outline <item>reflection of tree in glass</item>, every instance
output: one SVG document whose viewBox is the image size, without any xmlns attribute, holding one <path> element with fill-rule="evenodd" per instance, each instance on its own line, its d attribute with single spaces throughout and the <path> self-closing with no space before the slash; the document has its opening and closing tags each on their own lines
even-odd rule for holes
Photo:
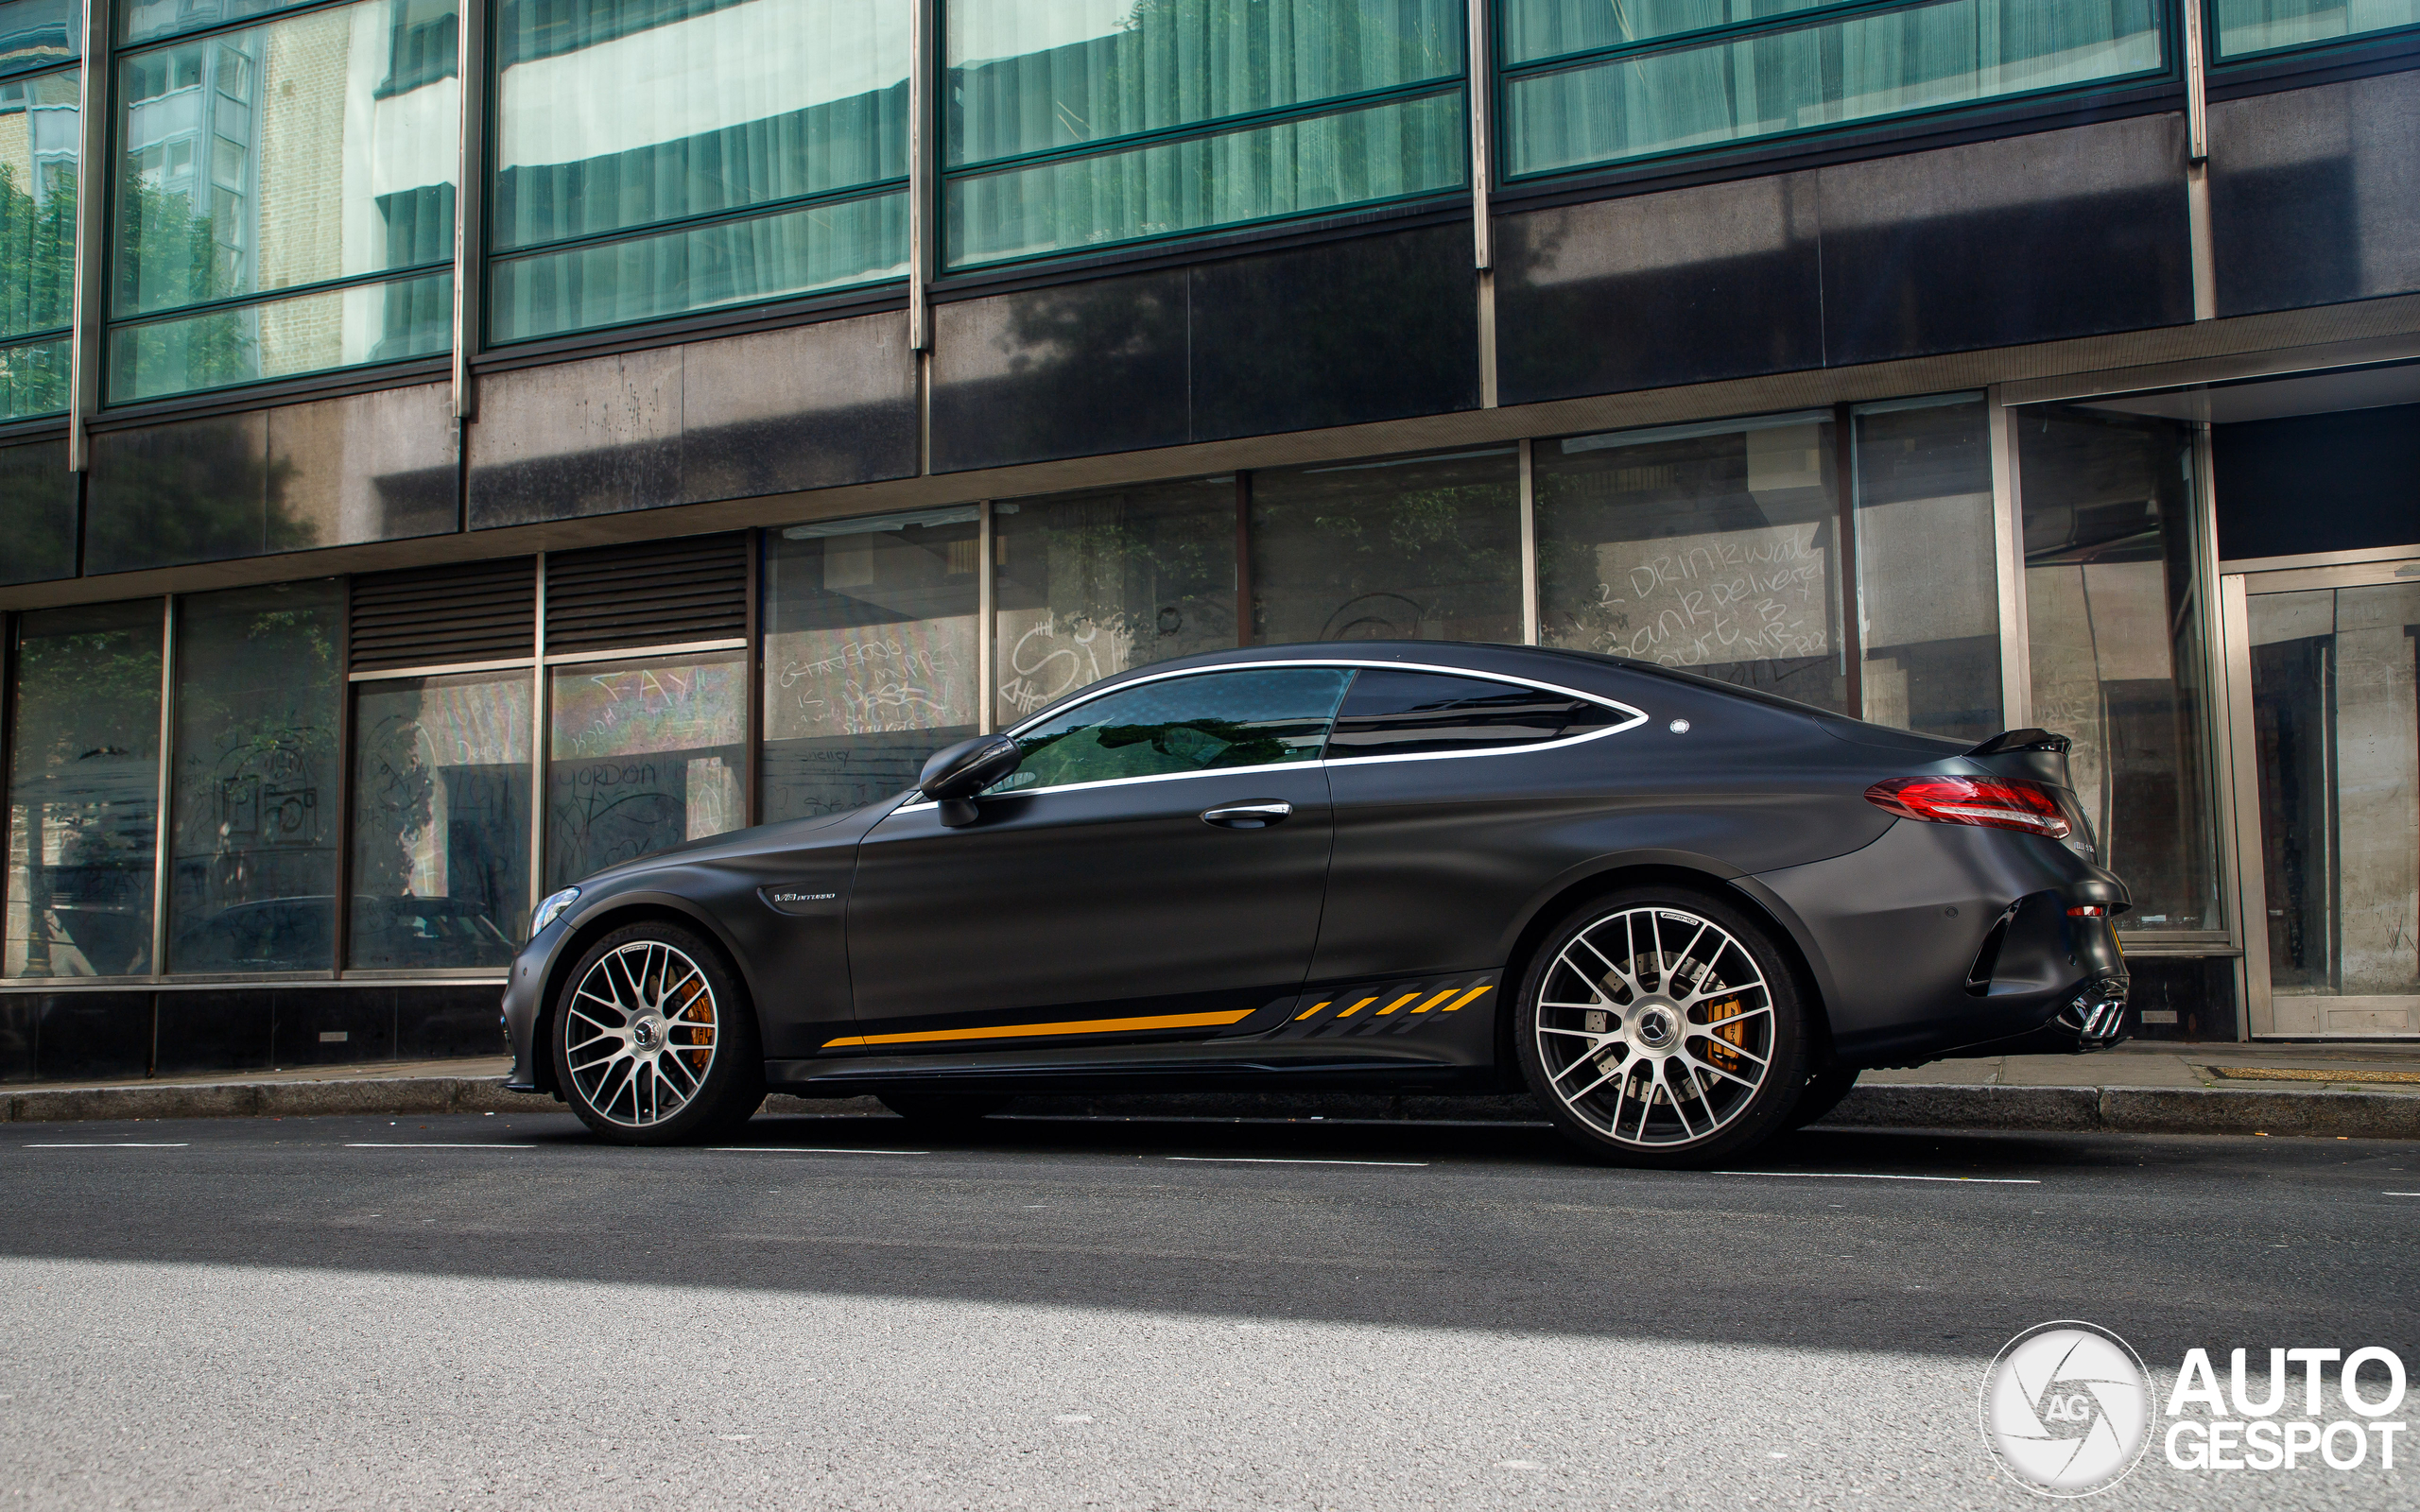
<svg viewBox="0 0 2420 1512">
<path fill-rule="evenodd" d="M 184 194 L 165 192 L 133 176 L 120 198 L 122 253 L 117 308 L 125 311 L 167 309 L 244 293 L 236 284 L 233 264 L 215 240 L 209 216 L 193 212 Z M 257 313 L 248 308 L 134 327 L 111 344 L 111 383 L 117 391 L 149 394 L 224 386 L 257 378 L 256 340 L 248 331 Z"/>
<path fill-rule="evenodd" d="M 40 200 L 16 181 L 13 165 L 0 163 L 0 335 L 51 330 L 67 325 L 71 320 L 76 178 L 73 168 L 60 169 L 47 198 Z M 47 413 L 67 408 L 69 375 L 64 344 L 46 342 L 0 352 L 0 418 Z"/>
</svg>

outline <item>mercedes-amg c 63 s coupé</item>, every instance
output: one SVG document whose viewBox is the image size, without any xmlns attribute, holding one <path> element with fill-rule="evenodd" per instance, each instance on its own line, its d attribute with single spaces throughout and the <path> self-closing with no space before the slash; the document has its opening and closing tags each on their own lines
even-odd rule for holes
<svg viewBox="0 0 2420 1512">
<path fill-rule="evenodd" d="M 2058 734 L 2019 729 L 1976 745 L 1899 731 L 1669 669 L 1583 652 L 1497 645 L 1367 642 L 1256 647 L 1155 664 L 1089 685 L 1007 732 L 967 740 L 930 758 L 915 789 L 858 809 L 724 834 L 606 869 L 542 903 L 503 1000 L 516 1090 L 562 1097 L 603 1138 L 655 1144 L 724 1134 L 774 1090 L 817 1098 L 873 1094 L 908 1117 L 972 1121 L 1021 1093 L 1183 1091 L 1529 1091 L 1584 1150 L 1631 1164 L 1716 1160 L 1829 1111 L 1866 1067 L 1905 1066 L 1983 1047 L 2088 1050 L 2120 1039 L 2128 975 L 2112 928 L 2129 895 L 2097 860 Z"/>
</svg>

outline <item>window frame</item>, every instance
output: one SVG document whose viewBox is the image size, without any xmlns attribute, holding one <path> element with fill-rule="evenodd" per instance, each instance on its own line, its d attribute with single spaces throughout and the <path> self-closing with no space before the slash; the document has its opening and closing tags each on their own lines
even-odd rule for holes
<svg viewBox="0 0 2420 1512">
<path fill-rule="evenodd" d="M 1277 669 L 1415 671 L 1503 683 L 1597 704 L 1624 716 L 1601 728 L 1549 741 L 1463 751 L 1392 753 L 1364 756 L 1329 756 L 1324 737 L 1319 756 L 1313 760 L 1107 779 L 1015 790 L 1015 796 L 1073 792 L 1149 782 L 1315 767 L 1324 770 L 1338 762 L 1364 765 L 1377 763 L 1489 758 L 1561 749 L 1621 733 L 1645 724 L 1651 716 L 1639 709 L 1608 696 L 1514 675 L 1436 663 L 1363 658 L 1288 658 L 1252 661 L 1147 673 L 1126 680 L 1105 682 L 1080 691 L 1068 700 L 1046 708 L 1001 732 L 1012 738 L 1097 699 L 1139 686 L 1178 678 Z M 912 790 L 893 812 L 902 814 L 938 807 L 919 790 Z M 1342 697 L 1349 697 L 1352 684 L 1349 679 Z"/>
<path fill-rule="evenodd" d="M 562 351 L 587 351 L 634 331 L 759 319 L 807 302 L 812 309 L 891 297 L 915 278 L 911 231 L 898 271 L 786 293 L 725 301 L 675 311 L 525 335 L 498 336 L 495 316 L 496 269 L 504 266 L 606 247 L 901 194 L 904 215 L 912 221 L 916 183 L 912 120 L 908 126 L 908 166 L 896 176 L 740 207 L 700 212 L 641 225 L 509 247 L 498 246 L 495 227 L 504 105 L 503 3 L 484 5 L 481 76 L 476 82 L 480 127 L 475 166 L 478 215 L 475 238 L 462 239 L 459 256 L 476 266 L 474 310 L 456 316 L 473 358 L 544 356 Z M 908 65 L 909 88 L 922 63 L 911 43 Z"/>
<path fill-rule="evenodd" d="M 2183 5 L 2202 7 L 2206 67 L 2213 84 L 2243 77 L 2241 71 L 2271 64 L 2299 71 L 2357 61 L 2362 54 L 2412 48 L 2420 43 L 2420 22 L 2354 32 L 2232 55 L 2225 54 L 2218 0 L 2180 0 Z"/>
<path fill-rule="evenodd" d="M 1108 158 L 1129 152 L 1353 113 L 1359 111 L 1437 97 L 1457 97 L 1461 117 L 1469 117 L 1473 60 L 1465 39 L 1461 71 L 1381 87 L 1140 130 L 1003 156 L 956 163 L 950 161 L 951 107 L 940 104 L 927 127 L 935 133 L 929 197 L 935 226 L 934 277 L 947 279 L 972 278 L 1062 260 L 1129 250 L 1450 198 L 1473 192 L 1473 165 L 1468 129 L 1460 132 L 1461 185 L 1147 234 L 1090 242 L 1035 252 L 953 265 L 948 232 L 950 195 L 955 186 L 1058 163 Z M 952 70 L 946 55 L 947 0 L 929 0 L 936 9 L 935 47 L 924 63 L 930 69 L 937 101 L 948 100 Z M 1488 0 L 1462 0 L 1467 7 L 1486 4 Z"/>
<path fill-rule="evenodd" d="M 1754 161 L 1778 156 L 1791 148 L 1879 131 L 1897 135 L 1987 112 L 2035 113 L 2047 103 L 2076 101 L 2183 83 L 2184 68 L 2179 7 L 2212 0 L 2155 0 L 2161 37 L 2161 60 L 2156 67 L 2077 85 L 2057 85 L 1734 140 L 1515 173 L 1511 168 L 1512 87 L 1534 77 L 1595 67 L 1613 60 L 1699 48 L 1749 37 L 1781 33 L 1939 4 L 1943 0 L 1833 0 L 1772 16 L 1514 62 L 1506 60 L 1505 18 L 1500 9 L 1486 30 L 1493 74 L 1489 106 L 1496 189 L 1508 192 L 1551 190 L 1571 180 L 1611 175 L 1648 177 L 1729 157 Z"/>
<path fill-rule="evenodd" d="M 334 387 L 382 387 L 412 379 L 389 376 L 394 369 L 412 372 L 451 358 L 452 341 L 440 350 L 133 397 L 113 394 L 110 372 L 116 333 L 386 284 L 398 285 L 444 274 L 450 298 L 457 257 L 451 252 L 439 259 L 159 309 L 120 314 L 120 180 L 123 115 L 129 109 L 122 72 L 129 60 L 269 27 L 302 16 L 350 9 L 370 0 L 292 0 L 259 12 L 129 42 L 125 37 L 129 10 L 121 5 L 110 22 L 106 65 L 91 71 L 108 95 L 101 135 L 103 145 L 97 249 L 78 248 L 79 267 L 89 255 L 101 306 L 85 339 L 93 347 L 100 409 L 144 413 L 210 403 L 216 397 L 276 386 L 314 391 Z M 461 229 L 463 185 L 453 183 L 456 241 Z M 79 164 L 79 194 L 90 188 L 95 174 Z M 456 0 L 457 35 L 463 20 L 463 0 Z M 87 5 L 114 5 L 118 0 L 84 0 Z M 382 80 L 372 97 L 388 98 Z"/>
</svg>

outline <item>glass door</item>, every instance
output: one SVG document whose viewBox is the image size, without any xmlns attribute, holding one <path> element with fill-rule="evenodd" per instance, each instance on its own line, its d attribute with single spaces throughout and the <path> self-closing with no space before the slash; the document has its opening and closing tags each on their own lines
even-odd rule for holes
<svg viewBox="0 0 2420 1512">
<path fill-rule="evenodd" d="M 2291 1037 L 2420 1036 L 2420 560 L 2246 576 L 2237 659 L 2236 750 L 2249 759 L 2256 793 L 2256 826 L 2243 816 L 2247 873 L 2256 866 L 2250 842 L 2257 829 L 2256 874 L 2244 877 L 2248 898 L 2256 880 L 2266 924 L 2268 1025 L 2262 1027 L 2255 985 L 2255 1032 Z"/>
</svg>

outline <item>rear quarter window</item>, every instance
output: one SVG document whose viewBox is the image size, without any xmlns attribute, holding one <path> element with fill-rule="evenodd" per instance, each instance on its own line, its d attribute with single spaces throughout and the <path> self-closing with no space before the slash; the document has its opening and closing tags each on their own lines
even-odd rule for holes
<svg viewBox="0 0 2420 1512">
<path fill-rule="evenodd" d="M 1368 667 L 1357 675 L 1337 715 L 1325 754 L 1332 760 L 1385 756 L 1514 749 L 1586 733 L 1621 722 L 1620 713 L 1588 699 L 1539 688 L 1440 673 Z"/>
</svg>

